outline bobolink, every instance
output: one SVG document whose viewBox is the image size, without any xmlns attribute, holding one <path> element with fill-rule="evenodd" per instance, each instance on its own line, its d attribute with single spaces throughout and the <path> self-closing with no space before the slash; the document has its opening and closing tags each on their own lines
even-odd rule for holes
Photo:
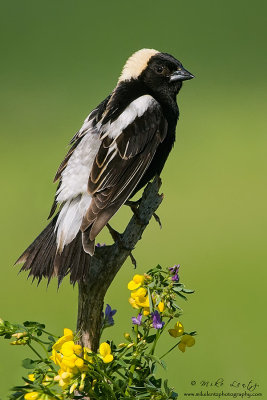
<svg viewBox="0 0 267 400">
<path fill-rule="evenodd" d="M 182 86 L 182 81 L 192 79 L 193 75 L 183 68 L 182 63 L 169 54 L 150 49 L 142 49 L 133 54 L 126 62 L 116 86 L 112 93 L 88 115 L 81 128 L 71 140 L 71 147 L 58 169 L 54 181 L 60 180 L 49 218 L 53 216 L 59 203 L 60 208 L 49 224 L 20 257 L 16 263 L 24 263 L 22 270 L 29 270 L 29 275 L 40 280 L 44 277 L 58 276 L 60 281 L 69 271 L 71 281 L 74 282 L 82 278 L 90 264 L 90 256 L 94 254 L 95 239 L 98 234 L 123 204 L 157 174 L 160 174 L 175 141 L 175 131 L 179 113 L 176 97 Z"/>
</svg>

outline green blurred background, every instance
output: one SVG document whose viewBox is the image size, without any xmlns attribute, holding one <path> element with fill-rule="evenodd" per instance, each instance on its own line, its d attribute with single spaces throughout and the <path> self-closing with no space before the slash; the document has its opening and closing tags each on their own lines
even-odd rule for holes
<svg viewBox="0 0 267 400">
<path fill-rule="evenodd" d="M 153 48 L 174 54 L 197 78 L 185 83 L 178 99 L 181 113 L 176 144 L 162 175 L 165 198 L 159 212 L 163 225 L 162 231 L 153 220 L 134 253 L 138 263 L 138 274 L 159 263 L 166 267 L 180 262 L 182 282 L 197 290 L 188 303 L 182 304 L 185 314 L 182 320 L 187 330 L 198 330 L 196 346 L 183 354 L 177 350 L 167 357 L 169 379 L 183 398 L 183 393 L 192 391 L 190 381 L 211 380 L 224 377 L 226 390 L 233 379 L 246 384 L 251 378 L 260 384 L 260 391 L 266 394 L 266 294 L 266 132 L 264 128 L 266 117 L 266 2 L 238 0 L 147 1 L 109 1 L 63 0 L 2 0 L 0 17 L 1 41 L 1 217 L 1 317 L 17 323 L 29 319 L 44 322 L 50 330 L 60 335 L 64 326 L 75 329 L 77 305 L 77 288 L 73 289 L 66 278 L 58 292 L 54 281 L 47 290 L 45 282 L 38 287 L 26 280 L 27 274 L 17 275 L 19 269 L 11 266 L 15 260 L 46 224 L 46 220 L 55 190 L 52 180 L 58 165 L 66 152 L 67 144 L 86 116 L 113 88 L 123 65 L 130 54 L 143 47 Z M 106 337 L 112 338 L 118 343 L 123 341 L 122 333 L 130 329 L 132 310 L 128 304 L 127 283 L 135 272 L 128 260 L 108 291 L 107 301 L 118 310 L 115 327 L 107 331 Z M 10 386 L 21 383 L 23 371 L 19 361 L 29 354 L 24 348 L 9 346 L 8 341 L 0 340 L 0 397 L 6 399 Z M 121 232 L 130 215 L 129 210 L 122 209 L 111 224 Z M 174 343 L 171 337 L 160 343 L 162 352 Z M 110 242 L 107 232 L 102 232 L 99 242 Z"/>
</svg>

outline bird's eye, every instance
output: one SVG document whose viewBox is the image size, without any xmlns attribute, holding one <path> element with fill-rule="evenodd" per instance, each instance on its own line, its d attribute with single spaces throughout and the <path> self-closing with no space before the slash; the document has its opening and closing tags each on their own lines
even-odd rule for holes
<svg viewBox="0 0 267 400">
<path fill-rule="evenodd" d="M 162 73 L 164 70 L 165 69 L 161 66 L 157 66 L 156 68 L 156 72 L 158 73 Z"/>
</svg>

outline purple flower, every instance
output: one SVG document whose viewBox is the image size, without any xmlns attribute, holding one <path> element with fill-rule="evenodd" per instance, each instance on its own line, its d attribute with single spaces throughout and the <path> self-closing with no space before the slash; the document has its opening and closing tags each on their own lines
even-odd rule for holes
<svg viewBox="0 0 267 400">
<path fill-rule="evenodd" d="M 106 306 L 105 312 L 105 316 L 103 312 L 103 328 L 106 328 L 114 325 L 114 321 L 113 317 L 117 311 L 116 309 L 112 310 L 110 305 L 108 303 Z"/>
<path fill-rule="evenodd" d="M 151 315 L 152 315 L 152 324 L 155 329 L 161 329 L 165 323 L 161 320 L 160 315 L 158 311 L 154 311 Z"/>
<path fill-rule="evenodd" d="M 96 247 L 104 247 L 107 245 L 104 243 L 98 243 L 97 242 Z"/>
<path fill-rule="evenodd" d="M 174 265 L 174 267 L 170 267 L 169 270 L 171 275 L 173 275 L 172 277 L 172 281 L 176 281 L 179 282 L 179 276 L 178 274 L 180 266 L 178 263 L 178 265 Z"/>
<path fill-rule="evenodd" d="M 137 317 L 132 317 L 132 323 L 135 325 L 139 325 L 139 326 L 141 325 L 142 315 L 140 312 Z"/>
</svg>

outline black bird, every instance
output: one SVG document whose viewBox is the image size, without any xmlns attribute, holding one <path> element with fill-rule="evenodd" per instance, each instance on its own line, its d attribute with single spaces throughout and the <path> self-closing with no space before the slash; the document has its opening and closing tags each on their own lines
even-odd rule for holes
<svg viewBox="0 0 267 400">
<path fill-rule="evenodd" d="M 84 277 L 90 262 L 90 256 L 94 254 L 95 239 L 98 234 L 124 203 L 157 174 L 160 174 L 175 141 L 175 131 L 179 113 L 176 97 L 182 86 L 182 81 L 195 77 L 185 69 L 179 61 L 169 54 L 150 49 L 142 49 L 133 54 L 127 61 L 116 86 L 112 93 L 86 117 L 83 125 L 70 142 L 71 147 L 58 169 L 54 181 L 60 180 L 49 218 L 53 216 L 59 203 L 60 208 L 49 224 L 20 257 L 16 263 L 24 263 L 22 270 L 29 270 L 29 274 L 40 281 L 44 276 L 50 280 L 52 276 L 58 276 L 60 281 L 68 272 L 72 283 Z"/>
</svg>

